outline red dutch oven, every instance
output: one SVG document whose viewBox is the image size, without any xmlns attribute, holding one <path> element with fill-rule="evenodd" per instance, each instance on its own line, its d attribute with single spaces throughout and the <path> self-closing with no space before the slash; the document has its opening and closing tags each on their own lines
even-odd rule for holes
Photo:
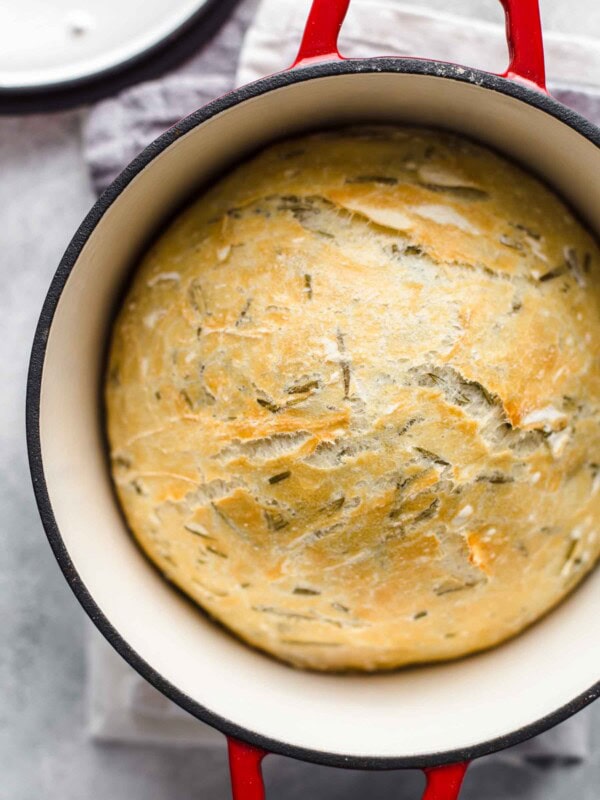
<svg viewBox="0 0 600 800">
<path fill-rule="evenodd" d="M 543 49 L 537 0 L 504 0 L 511 65 L 501 77 L 454 64 L 410 58 L 342 59 L 337 50 L 337 37 L 350 0 L 314 0 L 298 56 L 292 68 L 227 94 L 179 122 L 142 152 L 103 194 L 75 234 L 52 281 L 35 335 L 28 382 L 27 431 L 31 470 L 41 516 L 57 561 L 85 610 L 116 650 L 150 682 L 184 709 L 228 735 L 234 800 L 261 800 L 265 796 L 259 765 L 268 751 L 331 766 L 367 769 L 422 768 L 427 774 L 426 800 L 456 800 L 468 761 L 536 736 L 584 707 L 599 695 L 600 629 L 600 572 L 596 571 L 566 602 L 522 635 L 496 649 L 458 661 L 375 675 L 325 675 L 294 670 L 243 645 L 211 622 L 153 569 L 129 536 L 111 486 L 100 400 L 106 345 L 114 313 L 135 260 L 159 228 L 190 196 L 231 166 L 273 140 L 308 130 L 358 122 L 407 123 L 454 130 L 494 147 L 541 177 L 565 198 L 593 231 L 600 232 L 600 130 L 550 97 L 545 88 Z"/>
</svg>

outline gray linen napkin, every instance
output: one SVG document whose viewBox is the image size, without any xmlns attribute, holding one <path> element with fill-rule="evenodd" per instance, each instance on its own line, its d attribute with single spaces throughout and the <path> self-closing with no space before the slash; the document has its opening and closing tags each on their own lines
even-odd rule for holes
<svg viewBox="0 0 600 800">
<path fill-rule="evenodd" d="M 242 0 L 216 36 L 191 60 L 174 72 L 160 79 L 133 87 L 96 105 L 91 111 L 83 127 L 84 155 L 89 167 L 94 188 L 100 193 L 143 148 L 178 120 L 234 87 L 240 49 L 244 35 L 255 13 L 258 0 Z"/>
<path fill-rule="evenodd" d="M 293 60 L 308 7 L 308 0 L 261 0 L 243 0 L 220 32 L 194 59 L 162 79 L 139 85 L 97 105 L 90 112 L 83 129 L 84 153 L 96 191 L 101 192 L 140 150 L 171 125 L 206 102 L 240 84 L 286 67 Z M 500 72 L 507 57 L 502 26 L 447 15 L 421 8 L 415 9 L 390 0 L 353 0 L 352 13 L 344 27 L 343 52 L 350 56 L 381 52 L 428 55 Z M 90 635 L 91 684 L 90 691 L 90 730 L 94 738 L 190 745 L 207 748 L 222 747 L 222 737 L 174 706 L 139 677 L 93 631 Z M 546 35 L 546 49 L 552 92 L 558 99 L 600 124 L 600 90 L 573 82 L 583 77 L 600 85 L 600 40 L 552 33 Z M 478 767 L 495 762 L 513 766 L 539 764 L 566 765 L 584 760 L 589 754 L 590 715 L 585 712 L 542 735 L 476 763 Z"/>
</svg>

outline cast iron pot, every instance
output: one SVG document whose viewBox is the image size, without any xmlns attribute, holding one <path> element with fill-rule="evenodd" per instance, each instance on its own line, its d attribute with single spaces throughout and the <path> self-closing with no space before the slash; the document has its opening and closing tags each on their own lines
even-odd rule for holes
<svg viewBox="0 0 600 800">
<path fill-rule="evenodd" d="M 567 718 L 599 695 L 600 631 L 600 572 L 596 572 L 562 605 L 522 635 L 496 649 L 463 660 L 371 676 L 331 676 L 293 670 L 249 648 L 212 623 L 153 569 L 129 535 L 111 487 L 100 400 L 106 344 L 114 312 L 136 258 L 164 221 L 193 194 L 233 164 L 275 139 L 307 130 L 355 122 L 405 122 L 454 130 L 491 145 L 542 177 L 564 197 L 597 234 L 600 230 L 600 130 L 550 97 L 545 91 L 543 51 L 537 0 L 504 0 L 511 64 L 502 77 L 451 64 L 410 58 L 341 59 L 336 42 L 349 0 L 314 0 L 298 57 L 292 68 L 227 94 L 181 121 L 144 150 L 102 195 L 75 234 L 52 281 L 35 335 L 28 382 L 27 431 L 31 470 L 37 500 L 51 546 L 68 581 L 87 613 L 118 652 L 165 695 L 230 738 L 230 759 L 235 800 L 260 800 L 264 795 L 259 763 L 267 751 L 327 765 L 369 769 L 422 768 L 428 773 L 427 800 L 456 800 L 467 761 L 528 739 Z"/>
</svg>

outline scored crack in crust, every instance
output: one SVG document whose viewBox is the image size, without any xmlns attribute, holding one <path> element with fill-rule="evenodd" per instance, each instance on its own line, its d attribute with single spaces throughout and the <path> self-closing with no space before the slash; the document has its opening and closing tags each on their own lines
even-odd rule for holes
<svg viewBox="0 0 600 800">
<path fill-rule="evenodd" d="M 145 552 L 167 576 L 214 617 L 246 641 L 294 665 L 325 670 L 375 670 L 456 657 L 496 644 L 520 631 L 563 598 L 594 565 L 600 553 L 600 253 L 596 242 L 550 190 L 504 158 L 453 134 L 407 128 L 363 127 L 311 135 L 274 145 L 221 180 L 176 220 L 144 257 L 115 324 L 106 383 L 106 410 L 114 479 L 128 524 Z"/>
</svg>

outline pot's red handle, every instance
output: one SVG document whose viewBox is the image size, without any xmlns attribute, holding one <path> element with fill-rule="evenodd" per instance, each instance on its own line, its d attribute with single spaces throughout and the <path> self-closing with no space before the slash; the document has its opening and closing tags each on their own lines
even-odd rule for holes
<svg viewBox="0 0 600 800">
<path fill-rule="evenodd" d="M 265 800 L 265 787 L 262 777 L 261 763 L 264 757 L 269 755 L 266 750 L 262 750 L 227 736 L 227 749 L 229 753 L 229 771 L 231 775 L 231 793 L 234 800 Z"/>
<path fill-rule="evenodd" d="M 233 800 L 265 800 L 265 791 L 261 767 L 262 761 L 268 752 L 251 746 L 232 738 L 228 736 L 228 746 Z M 424 770 L 427 782 L 422 800 L 458 800 L 461 786 L 469 763 L 458 763 Z"/>
<path fill-rule="evenodd" d="M 458 800 L 463 780 L 470 762 L 463 762 L 439 767 L 424 769 L 427 781 L 425 791 L 421 800 Z"/>
<path fill-rule="evenodd" d="M 538 0 L 500 0 L 505 10 L 507 39 L 510 58 L 508 69 L 503 73 L 502 77 L 524 81 L 535 86 L 542 91 L 546 92 L 543 41 L 540 18 Z M 292 67 L 303 66 L 316 61 L 325 60 L 342 60 L 338 47 L 338 36 L 351 0 L 313 0 L 312 5 L 298 54 Z"/>
<path fill-rule="evenodd" d="M 233 800 L 265 800 L 265 793 L 261 767 L 263 758 L 269 753 L 228 736 L 228 750 L 232 792 Z"/>
</svg>

